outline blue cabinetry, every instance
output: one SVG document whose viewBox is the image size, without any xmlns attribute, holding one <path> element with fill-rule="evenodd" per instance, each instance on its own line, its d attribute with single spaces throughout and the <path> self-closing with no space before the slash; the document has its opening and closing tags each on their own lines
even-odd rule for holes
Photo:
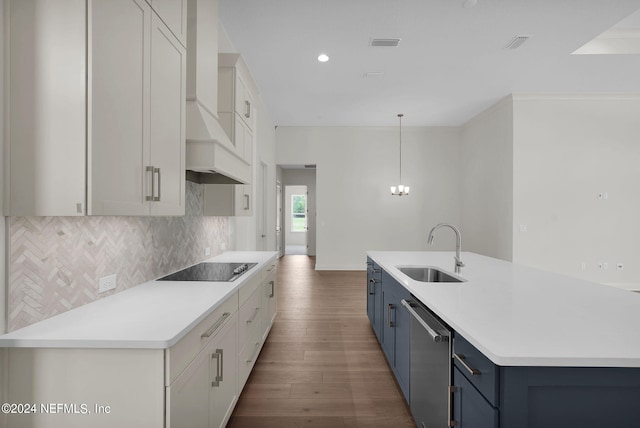
<svg viewBox="0 0 640 428">
<path fill-rule="evenodd" d="M 453 390 L 453 408 L 454 410 L 453 419 L 457 428 L 498 428 L 498 410 L 492 406 L 461 372 L 457 367 L 454 367 L 453 379 L 455 386 Z"/>
<path fill-rule="evenodd" d="M 453 347 L 453 407 L 454 411 L 453 418 L 456 427 L 483 428 L 499 428 L 499 412 L 497 407 L 499 402 L 498 371 L 496 366 L 479 351 L 459 335 L 455 335 Z"/>
<path fill-rule="evenodd" d="M 381 340 L 382 318 L 382 300 L 381 277 L 381 269 L 373 260 L 368 257 L 367 260 L 367 311 L 368 317 L 372 325 L 374 331 L 379 341 Z"/>
<path fill-rule="evenodd" d="M 454 340 L 454 387 L 453 394 L 455 427 L 492 428 L 546 428 L 550 427 L 577 428 L 626 427 L 640 428 L 640 368 L 554 367 L 506 367 L 494 365 L 490 360 L 461 336 L 456 334 Z"/>
<path fill-rule="evenodd" d="M 382 332 L 380 341 L 387 360 L 406 399 L 409 403 L 410 353 L 410 320 L 408 312 L 402 306 L 401 299 L 410 299 L 410 293 L 386 272 L 382 270 Z"/>
</svg>

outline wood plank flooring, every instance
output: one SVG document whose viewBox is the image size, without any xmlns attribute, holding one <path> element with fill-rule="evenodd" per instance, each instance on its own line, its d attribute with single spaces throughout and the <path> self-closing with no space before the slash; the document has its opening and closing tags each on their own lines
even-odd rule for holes
<svg viewBox="0 0 640 428">
<path fill-rule="evenodd" d="M 398 428 L 415 426 L 402 396 L 371 328 L 366 313 L 366 272 L 340 271 L 314 271 L 314 257 L 294 255 L 282 257 L 278 267 L 278 313 L 271 331 L 227 427 L 236 428 L 281 428 L 304 427 L 313 428 L 381 427 Z"/>
</svg>

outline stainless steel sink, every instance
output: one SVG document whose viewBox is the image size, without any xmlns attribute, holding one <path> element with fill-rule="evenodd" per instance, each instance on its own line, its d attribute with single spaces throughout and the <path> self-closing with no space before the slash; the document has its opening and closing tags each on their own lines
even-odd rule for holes
<svg viewBox="0 0 640 428">
<path fill-rule="evenodd" d="M 411 278 L 417 281 L 424 282 L 465 282 L 465 280 L 434 267 L 430 267 L 396 266 L 400 271 Z"/>
</svg>

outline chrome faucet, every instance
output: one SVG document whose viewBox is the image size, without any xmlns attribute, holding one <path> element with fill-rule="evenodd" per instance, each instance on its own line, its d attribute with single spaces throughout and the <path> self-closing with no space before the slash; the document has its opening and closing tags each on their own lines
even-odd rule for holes
<svg viewBox="0 0 640 428">
<path fill-rule="evenodd" d="M 450 224 L 446 223 L 439 223 L 431 229 L 429 233 L 428 240 L 428 244 L 432 246 L 434 239 L 434 232 L 442 227 L 449 227 L 455 232 L 456 236 L 456 245 L 455 266 L 454 273 L 460 273 L 460 268 L 465 266 L 464 262 L 461 259 L 461 234 L 458 228 Z"/>
</svg>

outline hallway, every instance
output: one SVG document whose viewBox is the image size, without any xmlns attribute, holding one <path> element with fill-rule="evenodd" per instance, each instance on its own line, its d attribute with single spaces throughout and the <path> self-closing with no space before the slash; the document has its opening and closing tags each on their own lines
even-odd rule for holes
<svg viewBox="0 0 640 428">
<path fill-rule="evenodd" d="M 282 257 L 278 267 L 278 314 L 268 338 L 228 425 L 233 428 L 352 427 L 400 428 L 414 426 L 408 409 L 389 369 L 366 316 L 366 271 L 314 271 L 315 258 L 297 255 Z"/>
</svg>

